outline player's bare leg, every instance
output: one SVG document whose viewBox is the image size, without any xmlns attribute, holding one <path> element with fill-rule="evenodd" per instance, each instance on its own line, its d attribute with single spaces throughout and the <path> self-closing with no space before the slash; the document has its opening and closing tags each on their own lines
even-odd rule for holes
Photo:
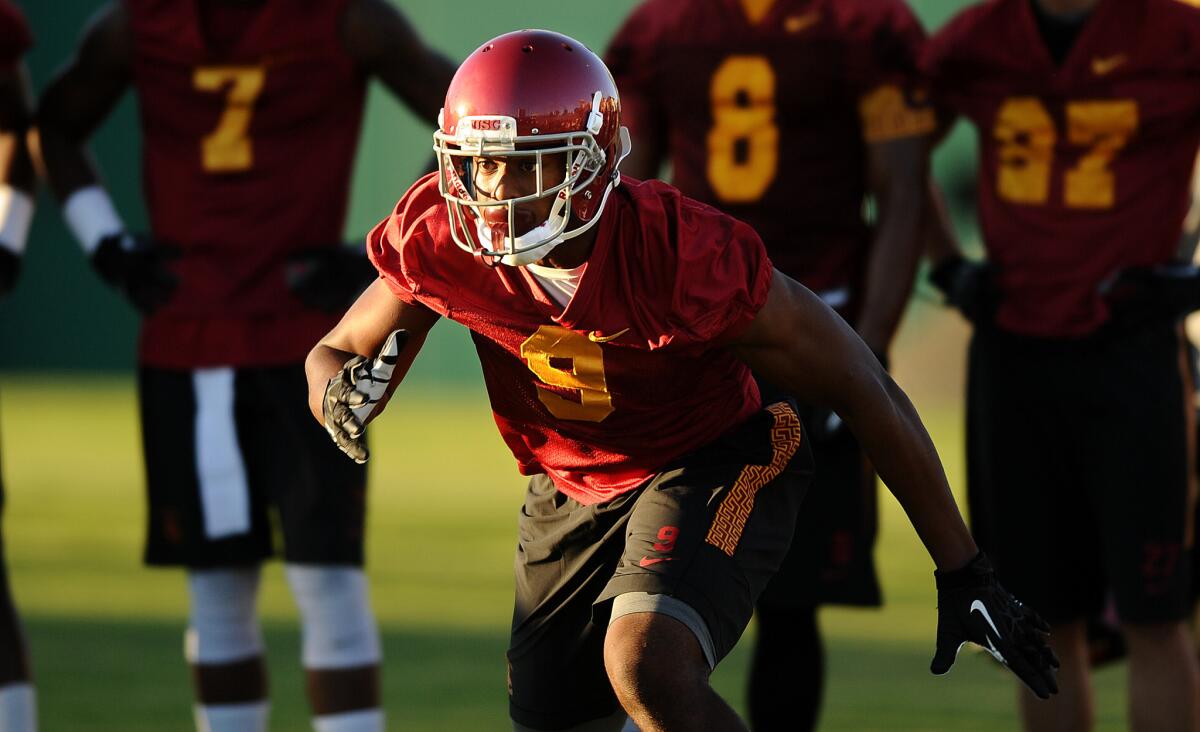
<svg viewBox="0 0 1200 732">
<path fill-rule="evenodd" d="M 1086 732 L 1093 728 L 1093 701 L 1090 680 L 1090 659 L 1085 621 L 1079 621 L 1051 626 L 1050 644 L 1061 664 L 1057 674 L 1058 694 L 1047 700 L 1039 699 L 1023 685 L 1018 687 L 1019 705 L 1025 729 L 1029 732 Z"/>
<path fill-rule="evenodd" d="M 0 600 L 0 730 L 7 732 L 33 732 L 37 729 L 35 693 L 29 670 L 27 648 L 19 619 L 5 583 Z"/>
<path fill-rule="evenodd" d="M 369 605 L 366 580 L 361 569 L 350 567 L 288 564 L 286 570 L 288 580 L 301 613 L 303 626 L 303 663 L 306 673 L 307 693 L 314 716 L 313 725 L 316 732 L 384 732 L 384 716 L 380 706 L 380 642 L 376 623 Z"/>
<path fill-rule="evenodd" d="M 1184 621 L 1172 623 L 1145 625 L 1122 625 L 1129 651 L 1130 724 L 1133 732 L 1194 732 L 1200 729 L 1200 667 L 1195 656 L 1190 632 Z"/>
<path fill-rule="evenodd" d="M 709 685 L 710 668 L 700 645 L 691 629 L 679 621 L 661 613 L 634 613 L 618 617 L 608 628 L 604 648 L 605 667 L 619 701 L 642 732 L 668 732 L 703 729 L 713 732 L 746 731 L 747 727 L 728 704 Z"/>
<path fill-rule="evenodd" d="M 196 698 L 195 719 L 198 732 L 265 732 L 268 722 L 267 679 L 261 634 L 255 606 L 260 573 L 257 567 L 245 568 L 188 571 L 188 583 L 191 605 L 190 627 L 187 634 L 186 653 L 192 668 Z"/>
</svg>

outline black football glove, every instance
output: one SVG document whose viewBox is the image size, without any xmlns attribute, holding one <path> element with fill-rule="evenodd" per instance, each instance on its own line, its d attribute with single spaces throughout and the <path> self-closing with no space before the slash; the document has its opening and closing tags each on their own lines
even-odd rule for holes
<svg viewBox="0 0 1200 732">
<path fill-rule="evenodd" d="M 168 263 L 180 256 L 177 248 L 164 245 L 143 237 L 135 237 L 126 233 L 117 233 L 103 238 L 90 258 L 92 266 L 102 279 L 117 290 L 143 315 L 149 315 L 169 301 L 179 283 L 179 277 L 169 268 Z"/>
<path fill-rule="evenodd" d="M 367 420 L 385 394 L 400 353 L 409 338 L 406 330 L 396 330 L 389 336 L 375 359 L 369 360 L 363 356 L 356 356 L 345 363 L 341 370 L 330 379 L 325 391 L 322 410 L 325 428 L 337 446 L 358 464 L 365 463 L 370 456 L 363 435 Z"/>
<path fill-rule="evenodd" d="M 289 289 L 308 307 L 330 313 L 340 313 L 347 309 L 369 284 L 377 277 L 378 273 L 365 255 L 362 247 L 352 248 L 339 245 L 297 252 L 289 257 L 285 275 Z"/>
<path fill-rule="evenodd" d="M 993 318 L 998 299 L 991 266 L 985 262 L 971 261 L 957 255 L 942 260 L 929 271 L 929 281 L 943 293 L 945 305 L 957 308 L 968 321 L 977 326 L 988 324 Z"/>
<path fill-rule="evenodd" d="M 17 254 L 0 244 L 0 296 L 6 295 L 13 290 L 20 273 L 21 259 Z"/>
<path fill-rule="evenodd" d="M 1031 609 L 1025 606 L 1000 585 L 987 558 L 981 553 L 966 566 L 957 570 L 935 573 L 938 596 L 938 619 L 936 651 L 930 667 L 933 674 L 942 675 L 950 670 L 962 645 L 969 641 L 980 645 L 1006 666 L 1039 697 L 1045 699 L 1058 691 L 1055 672 L 1060 663 L 1047 644 L 1049 626 Z"/>
<path fill-rule="evenodd" d="M 1180 262 L 1151 267 L 1136 267 L 1123 270 L 1101 284 L 1099 290 L 1109 306 L 1114 322 L 1135 325 L 1154 321 L 1165 322 L 1176 320 L 1195 310 L 1200 309 L 1200 269 L 1193 265 Z"/>
</svg>

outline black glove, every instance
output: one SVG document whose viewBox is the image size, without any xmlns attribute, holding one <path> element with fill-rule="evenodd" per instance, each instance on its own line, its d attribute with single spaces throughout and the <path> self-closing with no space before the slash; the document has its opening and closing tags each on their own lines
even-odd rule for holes
<svg viewBox="0 0 1200 732">
<path fill-rule="evenodd" d="M 991 266 L 985 262 L 975 262 L 956 255 L 943 260 L 930 270 L 929 277 L 930 282 L 941 291 L 944 296 L 946 305 L 956 307 L 969 322 L 977 326 L 986 324 L 991 322 L 999 298 L 996 289 Z"/>
<path fill-rule="evenodd" d="M 365 423 L 385 394 L 400 353 L 409 338 L 406 330 L 396 330 L 388 337 L 376 358 L 370 361 L 364 356 L 356 356 L 348 360 L 339 372 L 330 379 L 325 390 L 322 412 L 325 428 L 337 446 L 358 464 L 365 463 L 370 456 L 363 435 Z"/>
<path fill-rule="evenodd" d="M 953 665 L 960 647 L 969 640 L 981 646 L 1007 667 L 1039 697 L 1045 699 L 1058 691 L 1055 674 L 1060 662 L 1046 643 L 1050 627 L 1031 609 L 1026 607 L 999 584 L 987 558 L 981 553 L 966 566 L 958 570 L 934 572 L 938 594 L 938 619 L 936 651 L 930 667 L 933 674 L 938 675 L 947 673 Z"/>
<path fill-rule="evenodd" d="M 342 313 L 379 274 L 366 257 L 362 247 L 352 248 L 339 245 L 297 252 L 289 257 L 286 273 L 288 287 L 303 303 L 311 308 L 331 313 Z"/>
<path fill-rule="evenodd" d="M 0 296 L 5 295 L 12 291 L 20 274 L 21 258 L 17 254 L 0 244 Z"/>
<path fill-rule="evenodd" d="M 1172 321 L 1200 308 L 1200 268 L 1190 264 L 1180 262 L 1151 267 L 1136 267 L 1123 270 L 1101 284 L 1098 289 L 1109 306 L 1114 322 L 1133 325 L 1154 321 L 1167 322 Z"/>
<path fill-rule="evenodd" d="M 102 279 L 117 290 L 143 315 L 149 315 L 169 301 L 179 283 L 179 277 L 169 268 L 168 263 L 179 256 L 179 250 L 153 241 L 144 237 L 134 237 L 124 232 L 104 237 L 90 258 L 92 266 Z"/>
</svg>

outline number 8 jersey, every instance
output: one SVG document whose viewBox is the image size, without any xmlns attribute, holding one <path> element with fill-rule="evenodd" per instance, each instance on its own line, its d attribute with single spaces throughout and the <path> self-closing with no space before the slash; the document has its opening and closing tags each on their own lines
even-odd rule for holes
<svg viewBox="0 0 1200 732">
<path fill-rule="evenodd" d="M 1103 281 L 1122 268 L 1160 264 L 1175 256 L 1189 199 L 1190 181 L 1200 135 L 1200 11 L 1197 2 L 1180 0 L 1100 0 L 1061 66 L 1055 65 L 1040 34 L 1028 0 L 991 0 L 965 10 L 929 41 L 923 61 L 936 103 L 968 118 L 979 131 L 979 218 L 989 259 L 997 266 L 1001 300 L 996 321 L 1005 330 L 1037 337 L 1070 338 L 1094 332 L 1109 317 L 1098 290 Z"/>
<path fill-rule="evenodd" d="M 573 297 L 563 309 L 523 267 L 486 266 L 454 243 L 435 173 L 418 182 L 368 237 L 368 254 L 399 299 L 424 306 L 471 329 L 497 425 L 524 474 L 546 473 L 561 492 L 590 505 L 635 488 L 679 457 L 711 443 L 760 408 L 760 395 L 747 367 L 722 345 L 748 325 L 766 300 L 773 269 L 760 240 L 751 228 L 656 181 L 623 185 L 613 190 L 597 227 L 596 242 Z M 771 460 L 767 453 L 747 460 Z"/>
<path fill-rule="evenodd" d="M 341 244 L 351 170 L 361 125 L 366 79 L 343 49 L 340 31 L 346 0 L 272 0 L 251 4 L 155 0 L 125 0 L 133 33 L 133 80 L 138 96 L 143 143 L 143 185 L 153 237 L 184 252 L 174 267 L 182 280 L 171 301 L 143 323 L 139 355 L 143 364 L 166 369 L 221 365 L 262 366 L 302 361 L 307 350 L 336 320 L 303 307 L 288 290 L 284 271 L 288 255 L 296 250 Z"/>
<path fill-rule="evenodd" d="M 652 140 L 670 159 L 674 183 L 686 194 L 748 222 L 762 237 L 777 268 L 818 292 L 844 288 L 860 295 L 871 234 L 863 214 L 866 185 L 866 144 L 931 132 L 935 121 L 918 85 L 917 60 L 925 33 L 901 0 L 646 0 L 629 16 L 610 45 L 605 58 L 622 95 L 623 117 L 635 139 Z"/>
</svg>

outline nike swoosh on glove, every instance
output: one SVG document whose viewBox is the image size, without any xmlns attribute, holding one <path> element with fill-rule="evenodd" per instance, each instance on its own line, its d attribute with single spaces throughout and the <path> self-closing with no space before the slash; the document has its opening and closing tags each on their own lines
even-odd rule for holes
<svg viewBox="0 0 1200 732">
<path fill-rule="evenodd" d="M 931 672 L 940 676 L 950 670 L 962 645 L 969 641 L 980 645 L 1006 666 L 1039 697 L 1045 699 L 1058 691 L 1055 675 L 1059 662 L 1047 643 L 1050 628 L 1033 610 L 1025 606 L 1000 585 L 987 558 L 981 553 L 966 566 L 958 570 L 934 572 L 938 595 L 938 618 L 936 652 L 931 664 Z"/>
<path fill-rule="evenodd" d="M 324 426 L 336 445 L 357 463 L 364 464 L 370 456 L 364 440 L 365 424 L 384 396 L 392 378 L 399 354 L 409 339 L 406 330 L 396 330 L 390 334 L 377 356 L 370 360 L 363 356 L 357 356 L 347 361 L 339 372 L 331 378 L 325 391 L 322 410 Z"/>
</svg>

